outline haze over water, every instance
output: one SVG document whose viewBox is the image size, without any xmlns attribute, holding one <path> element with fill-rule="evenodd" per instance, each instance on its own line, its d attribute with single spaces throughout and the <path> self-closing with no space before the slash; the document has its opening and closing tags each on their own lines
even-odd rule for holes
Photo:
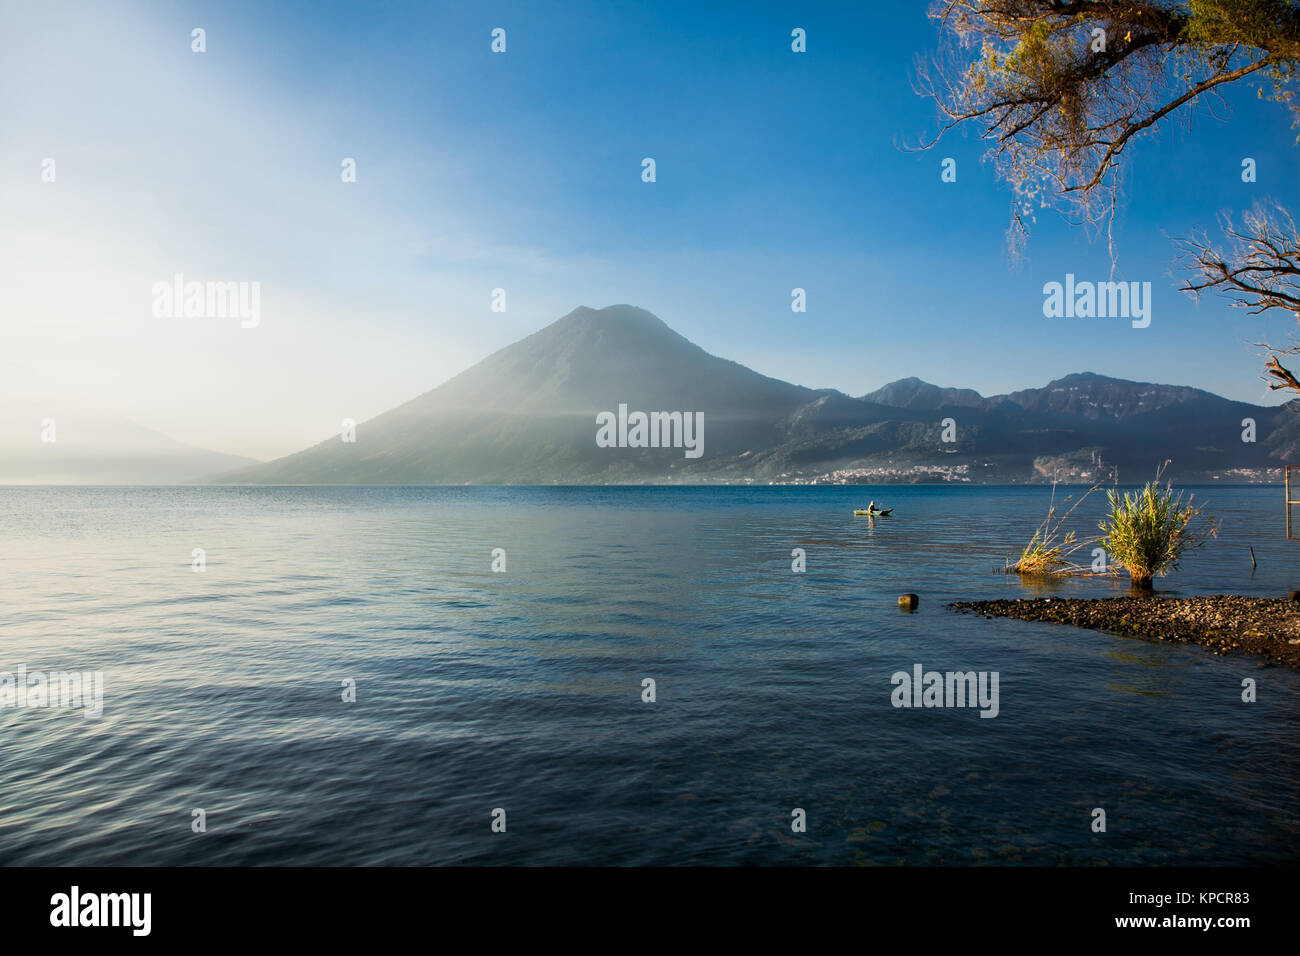
<svg viewBox="0 0 1300 956">
<path fill-rule="evenodd" d="M 0 670 L 104 670 L 104 713 L 0 709 L 0 864 L 67 864 L 1174 864 L 1296 863 L 1299 859 L 1300 673 L 1242 658 L 1064 627 L 952 614 L 945 601 L 1040 594 L 993 570 L 1023 545 L 1048 507 L 1047 487 L 747 487 L 743 488 L 0 488 Z M 1196 488 L 1225 531 L 1157 587 L 1180 594 L 1278 595 L 1296 587 L 1294 545 L 1282 538 L 1281 488 Z M 893 709 L 890 675 L 919 663 L 926 669 L 999 671 L 1000 715 L 981 720 L 976 709 Z M 1127 593 L 1123 583 L 1071 581 L 1047 593 L 1094 596 Z M 1094 494 L 1075 526 L 1090 536 L 1104 500 Z M 873 498 L 895 514 L 872 522 L 849 513 Z M 895 607 L 903 590 L 921 595 L 915 615 Z M 790 833 L 792 808 L 807 810 L 808 833 Z M 1108 832 L 1090 832 L 1092 807 L 1106 808 Z M 791 573 L 791 548 L 807 550 L 807 573 Z M 1258 681 L 1258 703 L 1240 702 L 1244 677 Z M 508 832 L 490 832 L 495 807 L 507 810 Z M 207 811 L 207 833 L 190 831 L 192 809 Z M 341 680 L 356 680 L 358 702 L 341 702 Z M 641 702 L 644 677 L 656 679 L 658 702 Z M 206 572 L 192 573 L 192 549 L 206 549 Z M 490 572 L 496 547 L 507 551 L 506 573 Z"/>
</svg>

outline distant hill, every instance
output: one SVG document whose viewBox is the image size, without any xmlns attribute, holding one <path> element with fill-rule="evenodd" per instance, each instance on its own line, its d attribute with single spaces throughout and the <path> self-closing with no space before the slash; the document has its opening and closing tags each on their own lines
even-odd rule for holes
<svg viewBox="0 0 1300 956">
<path fill-rule="evenodd" d="M 87 403 L 47 403 L 6 397 L 0 404 L 0 484 L 178 484 L 256 464 L 255 459 L 193 447 L 124 418 L 93 408 Z M 45 419 L 53 419 L 53 442 L 42 441 Z"/>
<path fill-rule="evenodd" d="M 901 379 L 858 399 L 831 389 L 810 389 L 773 379 L 701 350 L 644 309 L 619 304 L 598 310 L 582 307 L 433 389 L 358 426 L 355 443 L 337 437 L 285 458 L 220 475 L 210 480 L 237 483 L 445 484 L 832 481 L 1009 481 L 1090 480 L 1101 476 L 1097 456 L 1129 482 L 1147 478 L 1164 459 L 1173 459 L 1168 474 L 1181 480 L 1262 480 L 1300 450 L 1300 416 L 1289 406 L 1269 407 L 1234 402 L 1195 388 L 1130 382 L 1084 372 L 1006 395 L 985 397 L 970 389 L 944 388 L 913 378 Z M 616 412 L 621 403 L 631 411 L 703 412 L 705 453 L 695 460 L 672 448 L 600 448 L 596 441 L 598 412 Z M 1257 442 L 1242 442 L 1242 422 L 1254 419 Z M 944 424 L 951 422 L 954 441 L 944 441 Z"/>
<path fill-rule="evenodd" d="M 891 383 L 863 397 L 863 401 L 901 408 L 932 411 L 944 408 L 971 407 L 984 407 L 986 400 L 975 390 L 958 388 L 941 388 L 914 377 L 909 377 Z"/>
</svg>

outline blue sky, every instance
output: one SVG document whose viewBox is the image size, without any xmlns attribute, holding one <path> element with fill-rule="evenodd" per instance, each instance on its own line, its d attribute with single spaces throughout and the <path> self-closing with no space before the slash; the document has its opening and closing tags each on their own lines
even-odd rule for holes
<svg viewBox="0 0 1300 956">
<path fill-rule="evenodd" d="M 699 5 L 682 3 L 125 3 L 2 4 L 0 129 L 0 259 L 6 266 L 0 325 L 0 388 L 84 399 L 196 444 L 264 457 L 287 453 L 422 392 L 579 305 L 640 304 L 706 349 L 786 380 L 860 394 L 905 375 L 992 393 L 1033 386 L 1076 370 L 1196 386 L 1248 401 L 1276 401 L 1259 379 L 1258 339 L 1290 337 L 1294 318 L 1254 319 L 1210 296 L 1198 305 L 1175 289 L 1173 237 L 1269 197 L 1300 206 L 1300 163 L 1286 112 L 1243 87 L 1217 119 L 1204 112 L 1137 145 L 1116 233 L 1121 277 L 1154 285 L 1152 326 L 1136 331 L 1124 320 L 1044 319 L 1042 285 L 1065 275 L 1104 280 L 1111 268 L 1104 238 L 1091 238 L 1048 213 L 1036 226 L 1025 263 L 1015 268 L 1003 253 L 1009 201 L 974 135 L 957 135 L 929 153 L 900 149 L 936 129 L 935 107 L 913 91 L 914 61 L 936 47 L 924 3 Z M 255 330 L 220 320 L 160 320 L 149 314 L 149 286 L 173 275 L 262 282 L 263 320 Z M 1242 157 L 1257 159 L 1259 182 L 1240 182 Z M 791 313 L 790 290 L 807 289 L 808 313 Z M 507 53 L 489 52 L 492 28 L 507 29 Z M 42 158 L 58 160 L 57 183 L 39 181 Z M 958 182 L 940 182 L 940 160 L 957 159 Z M 342 158 L 357 159 L 358 182 L 339 181 Z M 207 53 L 190 52 L 191 28 L 207 30 Z M 808 53 L 790 52 L 792 28 L 807 30 Z M 641 159 L 656 158 L 658 182 L 641 182 Z M 507 289 L 507 313 L 490 312 L 490 292 Z"/>
</svg>

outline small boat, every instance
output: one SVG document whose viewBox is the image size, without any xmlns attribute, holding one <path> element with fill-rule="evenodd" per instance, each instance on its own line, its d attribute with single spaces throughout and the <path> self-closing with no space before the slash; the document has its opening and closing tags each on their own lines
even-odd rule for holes
<svg viewBox="0 0 1300 956">
<path fill-rule="evenodd" d="M 876 510 L 858 509 L 854 511 L 854 516 L 885 516 L 891 514 L 892 510 L 892 509 Z"/>
</svg>

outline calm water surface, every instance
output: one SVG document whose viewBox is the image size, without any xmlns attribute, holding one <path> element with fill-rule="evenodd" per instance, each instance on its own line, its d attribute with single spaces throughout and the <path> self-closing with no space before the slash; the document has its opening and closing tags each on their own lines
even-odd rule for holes
<svg viewBox="0 0 1300 956">
<path fill-rule="evenodd" d="M 0 488 L 0 670 L 103 670 L 105 711 L 97 720 L 66 710 L 0 708 L 0 864 L 21 864 L 1235 864 L 1300 862 L 1300 673 L 1246 659 L 1064 627 L 952 614 L 945 601 L 1040 594 L 991 570 L 1022 545 L 1047 509 L 1047 488 Z M 1300 545 L 1282 539 L 1281 488 L 1197 488 L 1226 531 L 1160 585 L 1168 592 L 1276 595 L 1300 586 Z M 927 669 L 999 671 L 1001 715 L 982 720 L 975 709 L 893 709 L 890 675 L 918 663 Z M 1126 591 L 1108 582 L 1072 581 L 1048 593 L 1099 596 Z M 872 497 L 897 511 L 872 523 L 849 513 Z M 1079 513 L 1078 530 L 1090 535 L 1103 501 L 1094 495 Z M 906 590 L 922 596 L 917 614 L 900 614 L 895 597 Z M 793 807 L 807 810 L 808 833 L 790 833 Z M 1258 681 L 1258 703 L 1241 703 L 1241 680 Z M 1107 810 L 1107 833 L 1091 832 L 1091 808 Z M 807 573 L 791 573 L 791 549 L 806 549 Z M 491 833 L 491 811 L 506 809 L 507 833 Z M 207 833 L 191 832 L 192 809 L 207 811 Z M 491 573 L 492 548 L 506 550 L 506 573 Z M 644 677 L 657 681 L 657 703 L 641 702 Z M 356 680 L 358 702 L 341 702 L 342 680 Z M 191 571 L 193 548 L 206 550 L 206 572 Z"/>
</svg>

